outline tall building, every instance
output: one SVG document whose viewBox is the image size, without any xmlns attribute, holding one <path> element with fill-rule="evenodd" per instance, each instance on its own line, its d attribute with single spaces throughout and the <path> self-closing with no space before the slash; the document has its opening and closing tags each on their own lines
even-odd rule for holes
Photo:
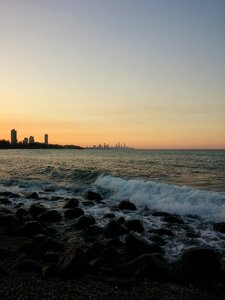
<svg viewBox="0 0 225 300">
<path fill-rule="evenodd" d="M 28 138 L 25 137 L 23 141 L 23 144 L 26 145 L 28 144 Z"/>
<path fill-rule="evenodd" d="M 45 134 L 44 137 L 44 141 L 45 145 L 48 145 L 48 134 Z"/>
<path fill-rule="evenodd" d="M 29 139 L 29 144 L 31 144 L 35 143 L 34 137 L 32 136 L 30 136 Z"/>
<path fill-rule="evenodd" d="M 11 143 L 12 145 L 17 144 L 18 140 L 17 142 L 17 131 L 14 129 L 12 129 L 11 132 Z"/>
</svg>

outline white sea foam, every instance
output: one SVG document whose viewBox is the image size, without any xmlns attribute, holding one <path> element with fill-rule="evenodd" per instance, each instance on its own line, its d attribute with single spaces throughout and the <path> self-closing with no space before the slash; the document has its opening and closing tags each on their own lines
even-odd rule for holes
<svg viewBox="0 0 225 300">
<path fill-rule="evenodd" d="M 128 199 L 139 207 L 147 207 L 152 209 L 185 215 L 190 214 L 197 215 L 206 220 L 219 221 L 225 219 L 225 192 L 214 192 L 199 190 L 184 186 L 183 187 L 150 181 L 136 180 L 132 179 L 128 180 L 108 175 L 98 177 L 95 183 L 96 186 L 108 189 L 114 194 L 110 198 L 117 200 Z"/>
</svg>

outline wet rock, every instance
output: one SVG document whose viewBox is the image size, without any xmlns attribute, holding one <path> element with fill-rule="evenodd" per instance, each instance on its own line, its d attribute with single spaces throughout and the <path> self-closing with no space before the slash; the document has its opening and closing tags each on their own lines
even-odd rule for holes
<svg viewBox="0 0 225 300">
<path fill-rule="evenodd" d="M 27 210 L 23 208 L 18 208 L 15 215 L 16 215 L 16 216 L 19 220 L 23 220 L 24 216 L 30 215 L 29 214 L 28 210 Z"/>
<path fill-rule="evenodd" d="M 98 258 L 93 259 L 90 261 L 89 262 L 89 268 L 91 272 L 95 272 L 98 271 L 103 264 L 103 262 L 102 258 L 98 257 Z"/>
<path fill-rule="evenodd" d="M 170 216 L 172 215 L 166 212 L 157 211 L 157 212 L 152 213 L 153 216 L 160 217 L 165 217 Z"/>
<path fill-rule="evenodd" d="M 40 273 L 42 272 L 42 268 L 40 264 L 38 262 L 28 259 L 23 259 L 23 260 L 17 263 L 13 268 L 19 271 L 24 272 L 36 273 Z"/>
<path fill-rule="evenodd" d="M 184 224 L 184 222 L 180 217 L 173 215 L 169 215 L 171 216 L 166 216 L 163 218 L 163 222 L 164 221 L 168 223 L 183 224 Z"/>
<path fill-rule="evenodd" d="M 166 243 L 159 235 L 155 234 L 154 234 L 152 235 L 151 235 L 149 239 L 154 242 L 161 245 L 166 245 Z"/>
<path fill-rule="evenodd" d="M 154 233 L 160 236 L 166 235 L 167 236 L 174 236 L 174 233 L 169 229 L 164 228 L 160 228 L 158 229 L 154 229 L 149 231 L 149 232 Z"/>
<path fill-rule="evenodd" d="M 104 233 L 105 237 L 106 237 L 110 238 L 115 237 L 126 234 L 127 232 L 128 234 L 128 230 L 125 227 L 114 220 L 111 220 L 107 225 L 105 229 L 105 235 Z"/>
<path fill-rule="evenodd" d="M 77 208 L 71 209 L 66 210 L 64 213 L 64 217 L 67 219 L 77 218 L 83 215 L 84 215 L 84 213 L 83 209 L 82 209 L 78 207 Z"/>
<path fill-rule="evenodd" d="M 85 234 L 87 236 L 91 236 L 96 237 L 103 232 L 103 228 L 100 227 L 94 224 L 92 225 L 91 225 L 86 229 Z"/>
<path fill-rule="evenodd" d="M 87 201 L 82 201 L 82 205 L 86 207 L 90 207 L 95 205 L 96 204 L 92 201 L 85 200 Z"/>
<path fill-rule="evenodd" d="M 42 279 L 46 279 L 52 277 L 54 277 L 56 275 L 57 269 L 56 264 L 54 263 L 50 263 L 48 264 L 42 268 Z"/>
<path fill-rule="evenodd" d="M 115 218 L 115 214 L 111 213 L 108 213 L 104 215 L 104 218 L 109 218 L 110 219 Z"/>
<path fill-rule="evenodd" d="M 0 196 L 6 196 L 6 197 L 11 195 L 13 193 L 9 191 L 3 191 L 5 192 L 0 192 Z"/>
<path fill-rule="evenodd" d="M 38 216 L 39 221 L 43 222 L 52 223 L 58 222 L 61 221 L 62 217 L 60 213 L 56 210 L 49 210 L 45 212 Z"/>
<path fill-rule="evenodd" d="M 10 229 L 15 229 L 16 225 L 17 227 L 18 222 L 15 216 L 14 215 L 2 212 L 0 212 L 0 227 L 6 227 Z"/>
<path fill-rule="evenodd" d="M 125 219 L 123 216 L 116 216 L 118 217 L 114 217 L 113 220 L 114 221 L 115 221 L 120 224 L 124 224 L 126 220 Z"/>
<path fill-rule="evenodd" d="M 220 223 L 215 223 L 214 226 L 214 230 L 219 231 L 217 232 L 225 233 L 225 222 L 218 222 Z"/>
<path fill-rule="evenodd" d="M 0 248 L 0 261 L 11 256 L 11 254 L 8 250 L 4 248 Z"/>
<path fill-rule="evenodd" d="M 119 209 L 122 210 L 132 210 L 132 211 L 137 209 L 135 205 L 129 201 L 125 200 L 124 200 L 120 202 L 118 206 Z"/>
<path fill-rule="evenodd" d="M 85 199 L 90 200 L 95 200 L 96 202 L 100 202 L 102 199 L 101 195 L 98 193 L 94 192 L 90 190 L 86 192 L 85 191 L 84 197 Z"/>
<path fill-rule="evenodd" d="M 38 246 L 35 245 L 31 243 L 27 242 L 28 243 L 25 243 L 18 248 L 17 252 L 20 253 L 27 254 L 25 255 L 31 259 L 38 259 L 40 255 L 40 252 Z"/>
<path fill-rule="evenodd" d="M 144 228 L 142 224 L 139 220 L 129 220 L 125 222 L 124 225 L 124 226 L 130 230 L 138 232 L 140 232 L 140 233 L 144 231 Z"/>
<path fill-rule="evenodd" d="M 200 236 L 199 232 L 194 231 L 196 230 L 189 229 L 188 231 L 187 229 L 186 236 L 189 238 L 199 238 Z"/>
<path fill-rule="evenodd" d="M 9 205 L 13 203 L 7 198 L 0 198 L 0 204 L 7 205 Z"/>
<path fill-rule="evenodd" d="M 20 195 L 12 192 L 9 197 L 10 198 L 20 198 Z"/>
<path fill-rule="evenodd" d="M 39 194 L 36 192 L 34 192 L 26 196 L 27 199 L 40 199 Z"/>
<path fill-rule="evenodd" d="M 183 251 L 181 258 L 181 263 L 176 270 L 176 274 L 179 280 L 186 282 L 192 281 L 198 278 L 214 280 L 217 276 L 219 272 L 220 266 L 220 260 L 219 256 L 217 252 L 210 248 L 196 247 L 191 247 Z"/>
<path fill-rule="evenodd" d="M 88 228 L 91 225 L 95 224 L 95 218 L 93 216 L 89 215 L 83 215 L 85 216 L 80 216 L 77 220 L 75 224 L 75 226 L 76 228 L 81 230 L 84 229 Z"/>
<path fill-rule="evenodd" d="M 171 279 L 171 274 L 169 268 L 152 254 L 143 254 L 127 264 L 124 268 L 125 273 L 129 276 L 130 276 L 132 275 L 136 277 L 147 278 L 153 279 L 151 280 L 163 281 Z"/>
<path fill-rule="evenodd" d="M 32 236 L 38 234 L 43 233 L 43 228 L 39 222 L 35 221 L 30 221 L 26 222 L 18 231 L 19 236 L 20 235 L 27 236 Z"/>
<path fill-rule="evenodd" d="M 84 276 L 87 272 L 88 266 L 87 262 L 86 257 L 82 250 L 74 248 L 70 248 L 65 252 L 59 260 L 58 265 L 58 276 L 65 279 L 68 278 L 79 278 Z"/>
<path fill-rule="evenodd" d="M 57 263 L 59 259 L 59 255 L 58 253 L 49 251 L 50 252 L 46 252 L 43 258 L 43 261 L 46 263 Z"/>
<path fill-rule="evenodd" d="M 46 252 L 52 251 L 56 252 L 58 251 L 62 251 L 63 247 L 64 247 L 62 243 L 58 241 L 51 237 L 44 236 L 40 242 L 39 247 L 41 250 L 41 251 L 45 253 Z"/>
<path fill-rule="evenodd" d="M 79 204 L 79 200 L 76 198 L 71 198 L 73 199 L 68 199 L 64 205 L 63 206 L 64 209 L 67 209 L 65 208 L 71 209 L 77 207 Z"/>
<path fill-rule="evenodd" d="M 45 213 L 47 210 L 43 205 L 39 204 L 32 204 L 29 209 L 29 211 L 32 217 L 35 219 L 40 215 L 43 213 Z"/>
<path fill-rule="evenodd" d="M 140 255 L 147 253 L 163 253 L 163 251 L 161 247 L 156 243 L 151 243 L 145 239 L 138 235 L 133 233 L 131 233 L 126 237 L 125 241 L 126 249 L 125 248 L 126 253 L 130 258 L 134 258 Z"/>
<path fill-rule="evenodd" d="M 119 238 L 112 238 L 114 239 L 109 239 L 111 240 L 107 241 L 106 246 L 109 247 L 114 247 L 118 248 L 122 246 L 123 244 L 120 240 Z"/>
<path fill-rule="evenodd" d="M 92 246 L 92 247 L 85 249 L 84 253 L 85 253 L 87 260 L 90 261 L 96 258 L 102 257 L 101 256 L 101 252 L 99 248 Z"/>
<path fill-rule="evenodd" d="M 118 253 L 115 247 L 109 247 L 105 249 L 102 252 L 102 257 L 104 261 L 111 262 L 115 261 L 118 257 Z"/>
</svg>

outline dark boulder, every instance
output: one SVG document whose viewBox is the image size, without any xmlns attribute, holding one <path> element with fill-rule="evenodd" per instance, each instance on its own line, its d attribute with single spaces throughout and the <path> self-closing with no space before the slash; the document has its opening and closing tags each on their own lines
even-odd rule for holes
<svg viewBox="0 0 225 300">
<path fill-rule="evenodd" d="M 110 219 L 115 218 L 115 214 L 113 213 L 108 213 L 104 215 L 104 218 L 109 218 Z"/>
<path fill-rule="evenodd" d="M 75 223 L 75 227 L 80 230 L 86 229 L 87 228 L 91 225 L 95 224 L 95 218 L 93 216 L 89 215 L 84 215 L 82 216 L 81 216 L 77 219 Z"/>
<path fill-rule="evenodd" d="M 43 233 L 43 228 L 39 222 L 35 221 L 30 221 L 26 222 L 18 231 L 19 236 L 20 235 L 27 236 L 32 236 L 38 234 Z"/>
<path fill-rule="evenodd" d="M 127 232 L 128 234 L 128 230 L 125 227 L 114 220 L 110 220 L 105 229 L 105 234 L 104 232 L 105 237 L 111 238 L 126 234 Z"/>
<path fill-rule="evenodd" d="M 167 236 L 174 236 L 174 233 L 169 229 L 164 228 L 161 228 L 157 229 L 153 229 L 148 232 L 150 232 L 156 234 L 160 236 L 166 235 Z"/>
<path fill-rule="evenodd" d="M 120 202 L 118 206 L 119 209 L 122 210 L 132 210 L 132 211 L 137 209 L 135 205 L 131 202 L 126 200 L 124 200 Z"/>
<path fill-rule="evenodd" d="M 61 221 L 62 217 L 60 213 L 56 210 L 49 210 L 45 212 L 40 215 L 39 214 L 38 220 L 42 222 L 53 223 Z"/>
<path fill-rule="evenodd" d="M 88 261 L 90 261 L 96 258 L 97 258 L 101 257 L 101 252 L 99 248 L 92 246 L 84 250 L 84 252 Z"/>
<path fill-rule="evenodd" d="M 124 225 L 124 226 L 130 230 L 138 232 L 140 232 L 140 233 L 144 231 L 144 228 L 142 224 L 139 220 L 129 220 L 125 222 Z"/>
<path fill-rule="evenodd" d="M 170 280 L 171 278 L 171 274 L 169 268 L 156 257 L 152 254 L 145 254 L 138 257 L 124 266 L 124 271 L 127 276 L 131 276 L 143 278 L 149 278 L 152 280 L 163 281 Z"/>
<path fill-rule="evenodd" d="M 0 196 L 6 196 L 6 197 L 11 195 L 12 193 L 13 192 L 5 191 L 4 192 L 0 192 Z"/>
<path fill-rule="evenodd" d="M 151 214 L 154 216 L 159 217 L 165 217 L 170 216 L 172 215 L 166 212 L 157 211 Z"/>
<path fill-rule="evenodd" d="M 15 264 L 13 268 L 17 270 L 22 272 L 37 273 L 41 274 L 42 273 L 42 269 L 41 265 L 37 262 L 29 259 L 24 259 L 22 260 L 16 264 Z"/>
<path fill-rule="evenodd" d="M 118 257 L 118 253 L 115 247 L 107 247 L 109 248 L 105 248 L 102 252 L 102 257 L 104 261 L 109 262 L 114 262 Z"/>
<path fill-rule="evenodd" d="M 123 216 L 118 216 L 116 217 L 115 217 L 111 220 L 115 221 L 120 224 L 124 224 L 126 220 L 125 219 Z"/>
<path fill-rule="evenodd" d="M 118 237 L 111 239 L 107 241 L 106 246 L 109 247 L 114 247 L 118 248 L 122 246 L 123 246 L 123 244 Z"/>
<path fill-rule="evenodd" d="M 39 199 L 40 198 L 38 193 L 36 192 L 34 192 L 26 196 L 27 199 Z"/>
<path fill-rule="evenodd" d="M 42 270 L 42 279 L 46 279 L 51 277 L 55 277 L 57 273 L 57 267 L 55 263 L 49 263 L 43 267 Z"/>
<path fill-rule="evenodd" d="M 219 231 L 217 232 L 225 233 L 225 222 L 218 222 L 220 223 L 215 223 L 214 226 L 214 230 Z"/>
<path fill-rule="evenodd" d="M 180 217 L 173 215 L 169 215 L 171 216 L 166 216 L 163 218 L 163 222 L 164 221 L 168 223 L 183 224 L 184 224 L 184 222 Z"/>
<path fill-rule="evenodd" d="M 216 279 L 219 273 L 220 265 L 220 260 L 219 256 L 217 252 L 210 248 L 196 247 L 191 247 L 183 251 L 181 258 L 181 262 L 176 269 L 176 273 L 177 279 L 183 282 L 188 282 L 198 279 L 196 278 L 206 279 L 210 279 L 210 281 Z"/>
<path fill-rule="evenodd" d="M 61 251 L 63 248 L 64 247 L 62 243 L 58 241 L 51 237 L 44 236 L 43 240 L 42 238 L 41 240 L 40 238 L 39 247 L 41 250 L 41 251 L 45 253 L 45 252 L 54 251 L 54 252 Z"/>
<path fill-rule="evenodd" d="M 70 198 L 72 199 L 67 199 L 66 203 L 63 205 L 63 208 L 66 209 L 66 208 L 71 209 L 77 207 L 79 204 L 79 200 L 76 198 Z"/>
<path fill-rule="evenodd" d="M 46 252 L 43 258 L 43 261 L 46 263 L 57 263 L 59 259 L 59 255 L 58 253 L 49 251 L 50 252 Z"/>
<path fill-rule="evenodd" d="M 83 209 L 82 209 L 78 207 L 75 208 L 71 209 L 69 209 L 65 210 L 64 215 L 65 218 L 68 219 L 77 218 L 83 215 L 84 215 L 84 213 Z"/>
<path fill-rule="evenodd" d="M 13 203 L 7 198 L 0 198 L 0 204 L 7 205 L 9 205 Z"/>
<path fill-rule="evenodd" d="M 24 217 L 28 215 L 29 215 L 29 214 L 28 210 L 27 210 L 23 208 L 18 208 L 15 215 L 16 215 L 16 216 L 19 220 L 23 220 Z"/>
<path fill-rule="evenodd" d="M 40 251 L 37 245 L 35 245 L 29 242 L 27 242 L 23 244 L 18 248 L 17 252 L 20 253 L 25 254 L 26 256 L 26 258 L 34 259 L 36 259 L 34 260 L 39 259 L 40 255 Z"/>
<path fill-rule="evenodd" d="M 131 233 L 126 237 L 125 241 L 126 249 L 125 248 L 126 253 L 130 258 L 134 258 L 140 255 L 147 253 L 163 253 L 163 251 L 161 247 L 156 243 L 151 243 L 145 239 L 138 235 L 133 233 Z"/>
<path fill-rule="evenodd" d="M 32 204 L 29 209 L 29 211 L 32 217 L 36 219 L 39 215 L 47 211 L 47 210 L 43 205 L 36 203 L 37 204 Z"/>
<path fill-rule="evenodd" d="M 8 213 L 0 212 L 0 227 L 6 227 L 8 231 L 8 233 L 12 233 L 15 232 L 16 228 L 17 224 L 18 226 L 18 222 L 17 218 L 13 215 Z"/>
<path fill-rule="evenodd" d="M 65 252 L 59 260 L 58 265 L 58 276 L 65 279 L 70 278 L 80 278 L 86 275 L 88 267 L 86 257 L 82 250 L 74 248 L 70 248 Z"/>
<path fill-rule="evenodd" d="M 102 199 L 101 195 L 98 193 L 94 192 L 90 190 L 86 192 L 85 191 L 84 198 L 87 200 L 93 200 L 97 202 L 100 202 Z"/>
<path fill-rule="evenodd" d="M 85 235 L 89 237 L 91 236 L 96 237 L 102 233 L 103 232 L 103 228 L 95 224 L 92 225 L 91 225 L 86 229 L 85 234 Z"/>
</svg>

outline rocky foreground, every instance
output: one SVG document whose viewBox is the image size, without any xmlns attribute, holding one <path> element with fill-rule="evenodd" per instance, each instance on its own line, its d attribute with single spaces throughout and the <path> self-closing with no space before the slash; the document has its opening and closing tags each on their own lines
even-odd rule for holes
<svg viewBox="0 0 225 300">
<path fill-rule="evenodd" d="M 170 224 L 182 225 L 184 222 L 181 217 L 163 212 L 153 212 L 155 218 L 162 218 L 166 227 L 151 231 L 151 240 L 140 236 L 146 230 L 140 220 L 128 220 L 117 216 L 117 211 L 129 211 L 136 210 L 135 205 L 128 201 L 121 201 L 112 212 L 104 216 L 108 221 L 105 227 L 97 226 L 95 218 L 91 215 L 86 215 L 80 204 L 81 200 L 76 198 L 66 199 L 61 210 L 55 209 L 49 209 L 42 204 L 37 193 L 28 194 L 26 199 L 32 199 L 33 203 L 28 207 L 24 207 L 23 203 L 19 201 L 20 196 L 7 191 L 0 193 L 0 299 L 147 299 L 225 299 L 225 270 L 222 256 L 215 249 L 204 247 L 190 247 L 184 250 L 181 256 L 174 263 L 169 263 L 165 260 L 163 246 L 166 242 L 164 236 L 174 236 Z M 91 191 L 87 191 L 82 200 L 82 205 L 90 206 L 103 201 L 101 195 Z M 215 223 L 214 229 L 225 235 L 225 223 Z M 17 205 L 12 205 L 11 198 L 18 198 Z M 194 238 L 195 234 L 187 229 L 187 233 Z M 64 222 L 68 226 L 63 226 Z"/>
</svg>

